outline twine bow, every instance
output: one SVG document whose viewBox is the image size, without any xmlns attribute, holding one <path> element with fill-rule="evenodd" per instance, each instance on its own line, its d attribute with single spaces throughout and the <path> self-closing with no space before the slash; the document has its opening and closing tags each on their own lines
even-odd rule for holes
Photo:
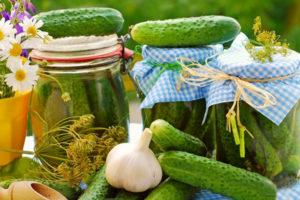
<svg viewBox="0 0 300 200">
<path fill-rule="evenodd" d="M 245 131 L 253 138 L 252 134 L 248 131 L 246 127 L 241 123 L 240 118 L 239 102 L 241 98 L 248 104 L 253 108 L 262 109 L 271 106 L 276 105 L 277 102 L 275 97 L 269 92 L 254 85 L 250 82 L 266 82 L 278 80 L 282 80 L 291 77 L 289 76 L 266 79 L 245 79 L 230 75 L 222 71 L 209 66 L 208 62 L 204 65 L 194 61 L 187 58 L 180 58 L 178 62 L 179 62 L 182 68 L 181 74 L 179 79 L 180 83 L 184 82 L 190 85 L 201 87 L 205 87 L 212 83 L 220 81 L 231 81 L 236 85 L 236 90 L 234 99 L 233 104 L 226 115 L 227 121 L 226 125 L 227 130 L 233 134 L 234 140 L 236 144 L 240 146 L 240 156 L 245 158 L 245 146 L 244 137 Z M 254 97 L 261 100 L 263 102 L 260 104 L 254 104 Z"/>
</svg>

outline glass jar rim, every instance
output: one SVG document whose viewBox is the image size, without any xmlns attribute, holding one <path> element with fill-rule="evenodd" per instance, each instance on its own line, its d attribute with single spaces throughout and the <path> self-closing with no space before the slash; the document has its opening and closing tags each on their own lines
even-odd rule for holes
<svg viewBox="0 0 300 200">
<path fill-rule="evenodd" d="M 124 51 L 123 47 L 120 43 L 116 34 L 108 36 L 88 36 L 72 37 L 62 38 L 56 39 L 47 44 L 40 46 L 36 49 L 32 50 L 30 57 L 33 61 L 39 63 L 41 68 L 60 68 L 67 69 L 76 68 L 97 67 L 116 62 L 121 59 Z M 73 49 L 69 47 L 75 47 Z"/>
</svg>

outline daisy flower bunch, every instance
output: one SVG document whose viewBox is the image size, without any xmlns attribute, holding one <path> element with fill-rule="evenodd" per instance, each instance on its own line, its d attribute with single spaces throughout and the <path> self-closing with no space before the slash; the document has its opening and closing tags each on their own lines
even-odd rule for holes
<svg viewBox="0 0 300 200">
<path fill-rule="evenodd" d="M 38 66 L 31 63 L 28 56 L 31 49 L 43 42 L 48 42 L 51 38 L 48 33 L 40 30 L 43 25 L 43 21 L 35 19 L 32 15 L 36 12 L 34 5 L 28 0 L 8 0 L 6 4 L 0 0 L 0 67 L 0 99 L 14 96 L 16 92 L 23 92 L 30 91 L 36 83 L 38 79 Z M 6 9 L 6 5 L 9 5 L 9 9 Z"/>
</svg>

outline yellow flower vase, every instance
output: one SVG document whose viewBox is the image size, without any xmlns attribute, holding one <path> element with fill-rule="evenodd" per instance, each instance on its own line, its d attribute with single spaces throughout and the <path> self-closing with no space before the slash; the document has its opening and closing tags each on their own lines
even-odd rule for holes
<svg viewBox="0 0 300 200">
<path fill-rule="evenodd" d="M 20 94 L 16 94 L 15 97 L 0 99 L 0 148 L 8 149 L 23 150 L 23 148 L 26 136 L 27 127 L 30 96 L 30 92 Z M 0 166 L 3 166 L 9 163 L 15 159 L 21 157 L 20 154 L 4 152 L 5 151 L 0 151 Z"/>
</svg>

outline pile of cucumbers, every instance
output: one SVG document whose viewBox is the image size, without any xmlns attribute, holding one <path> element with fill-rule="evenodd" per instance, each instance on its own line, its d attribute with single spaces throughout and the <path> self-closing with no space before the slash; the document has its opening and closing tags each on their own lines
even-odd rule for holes
<svg viewBox="0 0 300 200">
<path fill-rule="evenodd" d="M 149 200 L 160 200 L 164 199 L 181 200 L 187 200 L 192 198 L 198 190 L 204 189 L 230 197 L 236 200 L 276 200 L 276 186 L 269 179 L 258 174 L 217 161 L 212 159 L 206 158 L 206 148 L 203 142 L 197 138 L 181 131 L 173 127 L 167 122 L 163 120 L 155 120 L 150 127 L 153 133 L 152 141 L 159 147 L 158 159 L 165 175 L 165 180 L 153 190 L 141 193 L 132 193 L 121 190 L 117 190 L 108 185 L 104 175 L 105 166 L 96 175 L 86 191 L 82 194 L 79 200 L 91 200 L 95 199 L 100 200 L 105 199 L 140 200 L 144 199 Z"/>
</svg>

